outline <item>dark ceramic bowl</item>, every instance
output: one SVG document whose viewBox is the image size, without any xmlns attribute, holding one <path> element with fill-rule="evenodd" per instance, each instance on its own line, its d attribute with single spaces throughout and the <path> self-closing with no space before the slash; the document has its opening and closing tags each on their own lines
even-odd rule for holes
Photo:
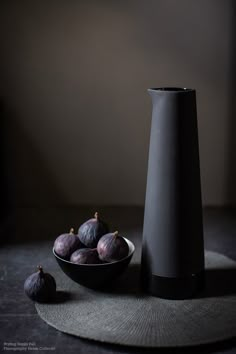
<svg viewBox="0 0 236 354">
<path fill-rule="evenodd" d="M 60 267 L 65 274 L 74 281 L 86 287 L 96 289 L 104 287 L 109 284 L 124 271 L 130 262 L 135 250 L 135 246 L 132 242 L 125 238 L 125 239 L 129 246 L 129 252 L 128 256 L 118 261 L 110 263 L 94 264 L 75 264 L 62 258 L 58 256 L 53 247 L 53 253 Z"/>
</svg>

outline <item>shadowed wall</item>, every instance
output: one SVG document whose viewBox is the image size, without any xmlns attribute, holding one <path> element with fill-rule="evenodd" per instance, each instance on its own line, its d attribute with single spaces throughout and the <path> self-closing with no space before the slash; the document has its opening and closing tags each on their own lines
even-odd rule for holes
<svg viewBox="0 0 236 354">
<path fill-rule="evenodd" d="M 231 74 L 232 56 L 232 2 L 217 0 L 196 1 L 192 0 L 104 1 L 9 1 L 1 1 L 1 45 L 2 53 L 0 93 L 6 107 L 4 116 L 7 141 L 5 153 L 9 159 L 8 172 L 14 180 L 15 203 L 20 206 L 102 204 L 131 204 L 140 205 L 144 203 L 151 111 L 151 101 L 146 92 L 147 87 L 170 86 L 185 86 L 197 89 L 199 134 L 203 204 L 220 205 L 234 202 L 228 183 L 229 166 L 234 162 L 234 154 L 229 154 L 229 138 L 232 134 L 231 124 L 232 112 L 232 78 Z M 235 188 L 233 181 L 230 188 Z"/>
</svg>

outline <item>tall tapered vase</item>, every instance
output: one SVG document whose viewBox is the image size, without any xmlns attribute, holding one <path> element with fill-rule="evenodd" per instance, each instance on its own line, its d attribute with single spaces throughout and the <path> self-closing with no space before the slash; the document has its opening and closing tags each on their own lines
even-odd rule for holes
<svg viewBox="0 0 236 354">
<path fill-rule="evenodd" d="M 143 234 L 142 255 L 142 282 L 144 290 L 155 296 L 172 299 L 180 299 L 192 297 L 204 287 L 204 250 L 200 175 L 196 102 L 196 90 L 181 88 L 154 88 L 148 90 L 151 97 L 153 106 L 149 153 Z"/>
</svg>

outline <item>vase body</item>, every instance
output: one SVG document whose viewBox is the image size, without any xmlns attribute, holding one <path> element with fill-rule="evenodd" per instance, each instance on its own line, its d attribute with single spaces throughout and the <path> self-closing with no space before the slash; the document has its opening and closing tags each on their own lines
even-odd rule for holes
<svg viewBox="0 0 236 354">
<path fill-rule="evenodd" d="M 143 233 L 142 256 L 142 283 L 144 289 L 153 295 L 165 298 L 177 299 L 193 297 L 196 293 L 204 287 L 204 249 L 201 192 L 196 104 L 196 90 L 175 88 L 148 89 L 153 105 L 149 153 Z"/>
</svg>

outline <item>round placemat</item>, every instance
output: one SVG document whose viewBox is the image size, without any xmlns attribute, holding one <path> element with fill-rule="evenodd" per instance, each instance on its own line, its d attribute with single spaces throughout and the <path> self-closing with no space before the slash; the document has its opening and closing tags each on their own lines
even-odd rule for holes
<svg viewBox="0 0 236 354">
<path fill-rule="evenodd" d="M 59 289 L 57 301 L 51 304 L 36 304 L 36 308 L 40 317 L 50 325 L 63 332 L 84 338 L 110 343 L 130 346 L 151 347 L 165 347 L 190 346 L 218 341 L 236 336 L 236 291 L 235 286 L 236 262 L 218 253 L 205 251 L 206 275 L 206 289 L 194 299 L 180 300 L 167 300 L 142 294 L 139 288 L 139 280 L 140 264 L 130 264 L 127 270 L 117 281 L 113 288 L 108 291 L 96 291 L 87 289 L 70 280 L 61 271 L 55 274 Z"/>
</svg>

